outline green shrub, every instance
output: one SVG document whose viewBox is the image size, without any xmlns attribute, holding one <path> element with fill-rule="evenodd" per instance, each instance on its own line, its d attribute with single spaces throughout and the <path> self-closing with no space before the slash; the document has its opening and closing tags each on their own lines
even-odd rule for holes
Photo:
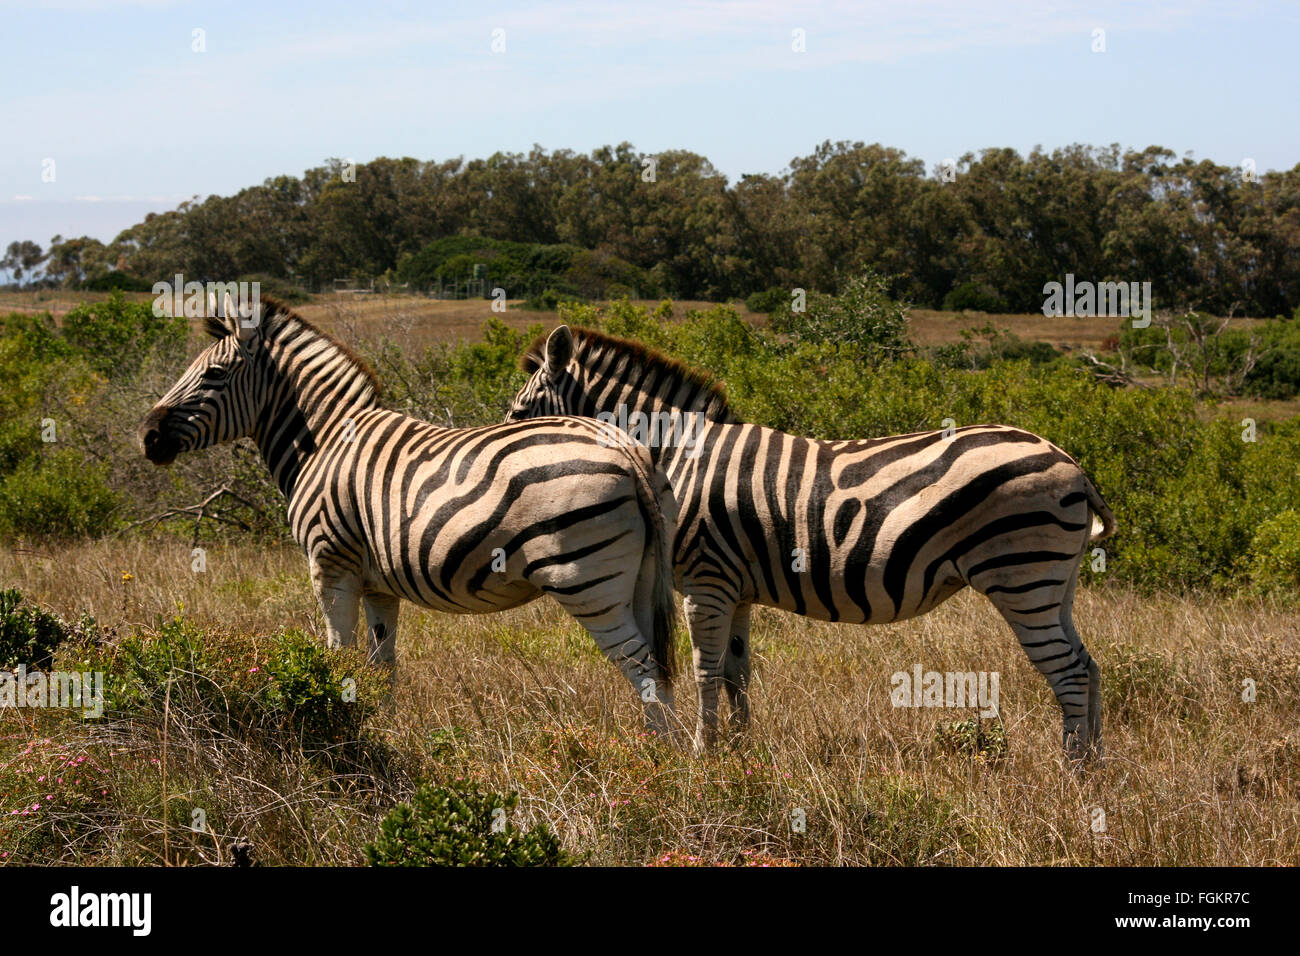
<svg viewBox="0 0 1300 956">
<path fill-rule="evenodd" d="M 909 306 L 889 298 L 889 278 L 870 270 L 849 280 L 840 295 L 813 293 L 809 298 L 805 312 L 777 312 L 772 315 L 773 328 L 790 336 L 796 343 L 823 344 L 845 349 L 855 357 L 864 359 L 874 367 L 909 350 L 907 313 Z"/>
<path fill-rule="evenodd" d="M 76 350 L 92 368 L 111 379 L 118 380 L 134 374 L 153 350 L 158 350 L 178 364 L 182 361 L 188 332 L 188 325 L 184 316 L 154 316 L 152 303 L 127 301 L 120 291 L 115 291 L 106 302 L 84 303 L 71 310 L 64 318 L 62 331 L 64 340 Z"/>
<path fill-rule="evenodd" d="M 88 291 L 110 291 L 151 292 L 154 284 L 147 280 L 119 270 L 113 270 L 98 275 L 83 282 L 81 288 Z"/>
<path fill-rule="evenodd" d="M 745 301 L 746 308 L 751 312 L 767 314 L 790 311 L 792 299 L 791 290 L 778 287 L 771 287 L 763 291 L 751 294 Z"/>
<path fill-rule="evenodd" d="M 1000 313 L 1006 311 L 1005 304 L 996 291 L 990 285 L 973 281 L 967 281 L 956 286 L 945 295 L 941 307 L 943 311 L 977 311 L 991 313 Z"/>
<path fill-rule="evenodd" d="M 1300 345 L 1287 345 L 1278 347 L 1261 355 L 1253 368 L 1243 379 L 1243 391 L 1265 399 L 1290 399 L 1300 393 Z"/>
<path fill-rule="evenodd" d="M 1262 522 L 1251 543 L 1249 554 L 1249 575 L 1254 588 L 1263 593 L 1275 593 L 1294 598 L 1300 595 L 1300 512 L 1287 508 Z"/>
<path fill-rule="evenodd" d="M 270 683 L 263 698 L 266 714 L 280 716 L 311 742 L 337 742 L 357 739 L 373 709 L 376 686 L 372 674 L 356 673 L 319 641 L 300 631 L 292 630 L 279 634 L 268 651 L 266 668 Z M 359 682 L 371 685 L 371 693 L 365 694 Z"/>
<path fill-rule="evenodd" d="M 551 288 L 547 288 L 540 293 L 536 293 L 527 297 L 524 304 L 528 309 L 537 310 L 554 311 L 565 298 L 562 294 Z"/>
<path fill-rule="evenodd" d="M 61 450 L 49 455 L 25 459 L 7 474 L 0 474 L 0 537 L 49 538 L 99 537 L 118 527 L 123 500 L 107 484 L 108 473 L 106 465 L 87 461 L 74 451 Z"/>
<path fill-rule="evenodd" d="M 483 792 L 469 784 L 446 787 L 424 784 L 416 791 L 410 803 L 398 806 L 383 819 L 376 841 L 364 847 L 368 862 L 376 866 L 565 866 L 574 862 L 562 851 L 557 835 L 543 822 L 523 832 L 509 822 L 509 814 L 517 807 L 518 797 L 514 792 L 504 795 Z"/>
<path fill-rule="evenodd" d="M 59 617 L 24 602 L 20 591 L 16 589 L 0 590 L 0 668 L 11 670 L 21 663 L 29 669 L 46 669 L 50 663 L 55 650 L 68 634 L 67 627 Z"/>
<path fill-rule="evenodd" d="M 81 656 L 77 669 L 105 671 L 105 714 L 116 717 L 162 712 L 165 705 L 194 723 L 202 723 L 225 733 L 236 726 L 248 731 L 287 732 L 309 748 L 322 748 L 358 740 L 385 689 L 385 680 L 356 650 L 332 651 L 298 630 L 283 630 L 267 638 L 205 630 L 179 617 L 163 624 L 154 634 L 131 633 L 115 645 L 90 644 L 67 651 L 71 657 Z"/>
</svg>

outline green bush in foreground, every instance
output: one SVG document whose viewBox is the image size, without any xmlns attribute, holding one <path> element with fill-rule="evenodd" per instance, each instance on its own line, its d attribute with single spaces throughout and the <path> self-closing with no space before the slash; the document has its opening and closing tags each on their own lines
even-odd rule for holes
<svg viewBox="0 0 1300 956">
<path fill-rule="evenodd" d="M 377 866 L 562 866 L 574 863 L 561 849 L 557 836 L 544 823 L 522 832 L 509 823 L 509 814 L 518 804 L 517 794 L 485 793 L 468 784 L 446 787 L 424 784 L 417 790 L 410 803 L 397 806 L 382 822 L 377 840 L 364 849 L 369 864 Z"/>
<path fill-rule="evenodd" d="M 179 617 L 164 624 L 153 634 L 132 633 L 115 644 L 91 644 L 69 649 L 69 657 L 77 657 L 75 669 L 105 671 L 105 712 L 110 718 L 163 712 L 164 707 L 215 728 L 260 728 L 269 732 L 287 731 L 311 750 L 359 740 L 384 690 L 385 679 L 355 650 L 332 651 L 302 631 L 286 629 L 268 637 L 230 634 L 207 630 Z"/>
<path fill-rule="evenodd" d="M 22 663 L 29 668 L 43 668 L 49 663 L 55 650 L 67 635 L 67 629 L 60 618 L 24 602 L 21 593 L 16 589 L 0 590 L 0 668 L 11 669 Z"/>
</svg>

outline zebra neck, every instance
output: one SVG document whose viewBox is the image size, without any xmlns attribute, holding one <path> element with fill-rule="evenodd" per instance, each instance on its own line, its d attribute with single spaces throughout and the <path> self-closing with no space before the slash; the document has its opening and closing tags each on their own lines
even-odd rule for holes
<svg viewBox="0 0 1300 956">
<path fill-rule="evenodd" d="M 271 367 L 267 387 L 270 396 L 253 437 L 274 479 L 287 498 L 291 498 L 297 478 L 313 454 L 342 440 L 351 440 L 356 417 L 378 403 L 373 380 L 335 343 L 315 331 L 300 328 L 269 343 L 266 351 Z"/>
<path fill-rule="evenodd" d="M 613 424 L 650 450 L 652 459 L 657 466 L 671 471 L 681 457 L 698 457 L 696 444 L 709 420 L 705 409 L 670 405 L 653 396 L 632 392 L 595 416 Z"/>
</svg>

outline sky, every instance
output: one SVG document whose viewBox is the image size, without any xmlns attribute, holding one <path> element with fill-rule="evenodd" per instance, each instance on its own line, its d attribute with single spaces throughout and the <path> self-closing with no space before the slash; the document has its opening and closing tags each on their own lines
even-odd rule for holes
<svg viewBox="0 0 1300 956">
<path fill-rule="evenodd" d="M 0 241 L 89 235 L 107 242 L 151 211 L 166 211 L 187 198 L 227 195 L 281 173 L 297 175 L 333 156 L 361 163 L 383 155 L 435 160 L 527 151 L 533 146 L 581 151 L 625 141 L 646 152 L 682 147 L 704 155 L 733 180 L 746 173 L 775 173 L 825 140 L 881 142 L 934 165 L 984 148 L 1049 149 L 1076 143 L 1141 148 L 1153 144 L 1233 166 L 1252 158 L 1258 170 L 1290 169 L 1300 162 L 1300 4 L 1236 2 L 1083 3 L 1070 0 L 911 0 L 799 3 L 760 0 L 491 2 L 169 2 L 161 0 L 0 0 Z"/>
</svg>

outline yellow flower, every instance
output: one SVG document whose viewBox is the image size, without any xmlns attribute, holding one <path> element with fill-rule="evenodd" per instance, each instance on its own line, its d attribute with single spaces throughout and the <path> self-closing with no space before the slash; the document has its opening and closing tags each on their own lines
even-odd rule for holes
<svg viewBox="0 0 1300 956">
<path fill-rule="evenodd" d="M 125 584 L 133 580 L 133 575 L 128 572 L 122 572 L 122 582 Z"/>
</svg>

